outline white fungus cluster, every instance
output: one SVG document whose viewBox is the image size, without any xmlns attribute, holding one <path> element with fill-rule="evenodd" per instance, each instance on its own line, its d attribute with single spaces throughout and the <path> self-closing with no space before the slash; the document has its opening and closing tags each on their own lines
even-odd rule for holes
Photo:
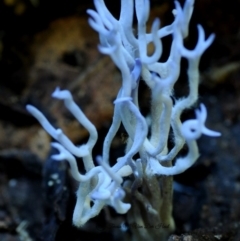
<svg viewBox="0 0 240 241">
<path fill-rule="evenodd" d="M 99 51 L 110 56 L 112 60 L 121 72 L 122 80 L 122 85 L 114 102 L 113 122 L 103 144 L 103 154 L 97 158 L 100 166 L 95 166 L 93 162 L 92 151 L 98 137 L 96 129 L 73 100 L 71 93 L 66 90 L 56 89 L 52 96 L 63 101 L 66 107 L 84 128 L 88 130 L 90 136 L 87 142 L 81 146 L 75 146 L 61 130 L 53 127 L 39 110 L 29 104 L 26 109 L 40 122 L 43 127 L 56 141 L 51 145 L 58 150 L 60 154 L 52 155 L 53 159 L 59 161 L 68 160 L 73 178 L 79 183 L 76 206 L 74 211 L 73 222 L 77 227 L 84 224 L 90 219 L 99 214 L 104 205 L 111 205 L 119 213 L 124 214 L 131 208 L 130 204 L 122 202 L 126 192 L 122 189 L 123 177 L 131 176 L 138 178 L 142 176 L 143 172 L 147 175 L 173 175 L 181 173 L 193 165 L 199 156 L 196 140 L 203 134 L 219 137 L 220 133 L 209 130 L 205 127 L 207 112 L 205 107 L 202 103 L 196 113 L 196 119 L 189 120 L 182 123 L 180 119 L 183 110 L 189 108 L 196 102 L 198 94 L 199 76 L 198 66 L 201 56 L 213 41 L 215 35 L 210 35 L 206 40 L 203 28 L 198 24 L 198 42 L 193 50 L 186 49 L 183 44 L 183 39 L 188 36 L 188 28 L 193 9 L 194 0 L 187 0 L 182 8 L 179 3 L 175 1 L 174 20 L 171 25 L 160 28 L 160 19 L 154 19 L 150 33 L 146 33 L 146 23 L 148 19 L 150 8 L 150 0 L 121 0 L 121 10 L 119 19 L 114 18 L 107 8 L 103 0 L 94 0 L 96 11 L 92 10 L 87 11 L 90 16 L 89 23 L 92 28 L 98 32 L 100 40 Z M 109 165 L 109 152 L 112 141 L 119 129 L 121 123 L 129 136 L 127 143 L 125 155 L 118 158 L 113 166 Z M 180 62 L 183 57 L 188 60 L 188 76 L 189 92 L 187 96 L 175 100 L 175 105 L 171 98 L 175 84 L 178 79 L 180 71 Z M 151 100 L 150 125 L 148 125 L 146 119 L 141 113 L 138 102 L 138 89 L 140 81 L 145 81 L 151 92 Z M 169 35 L 173 36 L 169 57 L 165 63 L 159 62 L 162 52 L 161 38 Z M 188 155 L 177 159 L 174 166 L 164 167 L 161 162 L 174 160 L 185 143 L 188 147 Z M 83 176 L 78 170 L 75 156 L 82 158 L 86 172 Z M 168 143 L 170 128 L 172 129 L 173 147 L 168 150 Z M 134 10 L 137 18 L 137 34 L 133 30 L 133 24 Z M 154 46 L 154 51 L 150 56 L 148 52 L 148 46 L 151 42 Z M 137 153 L 139 157 L 136 161 L 134 158 Z"/>
</svg>

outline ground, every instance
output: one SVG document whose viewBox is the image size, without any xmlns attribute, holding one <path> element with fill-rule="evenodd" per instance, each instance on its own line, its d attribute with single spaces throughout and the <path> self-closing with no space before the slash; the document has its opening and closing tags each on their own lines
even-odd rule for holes
<svg viewBox="0 0 240 241">
<path fill-rule="evenodd" d="M 51 94 L 57 86 L 71 90 L 76 101 L 99 130 L 99 142 L 94 150 L 94 155 L 101 154 L 101 142 L 112 119 L 112 103 L 115 98 L 121 80 L 118 72 L 108 57 L 100 55 L 97 50 L 98 35 L 88 27 L 86 9 L 93 6 L 88 1 L 4 0 L 0 3 L 0 157 L 0 241 L 37 240 L 49 241 L 74 240 L 95 240 L 99 239 L 112 240 L 119 234 L 118 226 L 109 226 L 101 220 L 109 220 L 113 212 L 106 210 L 86 226 L 84 230 L 75 229 L 70 222 L 74 205 L 76 185 L 71 178 L 66 164 L 52 162 L 49 156 L 52 151 L 49 146 L 51 139 L 42 129 L 34 118 L 29 115 L 25 109 L 25 105 L 30 103 L 40 108 L 55 126 L 60 126 L 75 143 L 82 143 L 87 137 L 87 133 L 63 107 L 62 103 L 51 98 Z M 214 42 L 204 55 L 201 62 L 201 83 L 199 93 L 199 103 L 204 103 L 208 110 L 207 126 L 222 133 L 221 138 L 213 138 L 203 137 L 199 140 L 200 158 L 192 168 L 184 173 L 175 177 L 174 192 L 174 208 L 173 213 L 176 223 L 176 231 L 168 240 L 200 241 L 204 240 L 239 241 L 240 237 L 240 88 L 240 20 L 239 15 L 240 1 L 208 0 L 196 0 L 194 13 L 190 28 L 190 36 L 186 41 L 186 46 L 193 47 L 196 40 L 196 24 L 202 24 L 207 34 L 215 33 L 216 37 Z M 157 16 L 161 18 L 163 25 L 170 23 L 172 19 L 171 12 L 173 1 L 161 1 L 153 0 L 152 4 L 151 19 Z M 121 132 L 113 145 L 113 155 L 118 155 L 123 137 Z M 186 93 L 182 83 L 185 77 L 183 73 L 176 88 L 176 94 Z M 115 13 L 119 5 L 115 6 L 108 0 L 110 9 Z M 170 39 L 166 38 L 163 42 L 168 50 Z M 113 216 L 116 224 L 123 219 L 118 216 Z M 184 60 L 182 66 L 183 72 L 187 68 Z M 187 118 L 191 113 L 184 113 L 183 118 Z M 143 86 L 142 94 L 148 96 Z M 142 101 L 143 108 L 149 103 Z"/>
</svg>

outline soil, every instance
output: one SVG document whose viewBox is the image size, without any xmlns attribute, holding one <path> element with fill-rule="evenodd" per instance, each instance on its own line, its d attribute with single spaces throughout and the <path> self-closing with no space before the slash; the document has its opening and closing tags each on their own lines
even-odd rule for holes
<svg viewBox="0 0 240 241">
<path fill-rule="evenodd" d="M 68 173 L 67 163 L 53 162 L 49 156 L 55 151 L 50 148 L 51 139 L 42 129 L 34 118 L 28 114 L 25 108 L 26 104 L 33 104 L 41 110 L 55 126 L 61 127 L 74 143 L 82 144 L 88 136 L 86 132 L 65 109 L 62 103 L 51 98 L 51 94 L 57 86 L 68 89 L 72 92 L 74 98 L 88 117 L 96 126 L 99 132 L 99 140 L 94 150 L 94 156 L 101 153 L 102 141 L 112 120 L 112 105 L 121 82 L 119 73 L 109 58 L 100 54 L 97 49 L 98 35 L 88 26 L 86 9 L 94 7 L 87 1 L 63 0 L 59 1 L 33 0 L 2 0 L 0 4 L 0 241 L 21 241 L 104 240 L 117 239 L 120 230 L 100 228 L 106 226 L 111 216 L 117 224 L 125 218 L 115 214 L 107 208 L 96 218 L 92 219 L 81 231 L 73 226 L 71 220 L 74 206 L 76 185 Z M 169 241 L 240 241 L 240 98 L 240 19 L 239 15 L 240 1 L 208 0 L 196 0 L 195 7 L 190 27 L 190 37 L 186 39 L 186 47 L 193 48 L 197 39 L 197 30 L 196 25 L 200 23 L 204 28 L 207 36 L 212 33 L 216 35 L 215 40 L 202 58 L 200 67 L 201 83 L 199 90 L 199 100 L 195 107 L 200 103 L 204 103 L 208 110 L 207 127 L 223 133 L 220 138 L 201 137 L 198 142 L 201 155 L 196 164 L 184 173 L 174 177 L 174 208 L 173 213 L 176 224 L 176 231 L 170 236 Z M 163 26 L 172 22 L 171 10 L 174 6 L 173 1 L 153 0 L 150 19 L 160 17 Z M 175 89 L 177 95 L 186 94 L 186 61 L 182 60 L 182 75 Z M 123 134 L 120 132 L 113 144 L 112 156 L 118 156 L 122 151 Z M 143 85 L 141 105 L 144 111 L 148 110 L 147 92 Z M 162 59 L 166 58 L 171 39 L 167 38 L 162 41 L 165 48 Z M 119 5 L 115 5 L 110 1 L 105 1 L 117 17 Z M 193 114 L 193 109 L 183 114 L 183 118 L 187 118 Z"/>
</svg>

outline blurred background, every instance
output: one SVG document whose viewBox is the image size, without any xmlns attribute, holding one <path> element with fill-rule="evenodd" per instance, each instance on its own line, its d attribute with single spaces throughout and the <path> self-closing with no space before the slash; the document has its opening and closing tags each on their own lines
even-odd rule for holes
<svg viewBox="0 0 240 241">
<path fill-rule="evenodd" d="M 94 155 L 101 154 L 103 138 L 112 120 L 113 102 L 121 83 L 121 76 L 109 57 L 101 55 L 97 50 L 98 36 L 88 25 L 86 10 L 94 7 L 90 0 L 0 0 L 0 241 L 16 241 L 45 240 L 43 241 L 118 239 L 122 232 L 116 227 L 124 220 L 124 216 L 118 216 L 111 210 L 107 209 L 80 231 L 71 225 L 71 216 L 75 201 L 74 193 L 77 187 L 69 175 L 66 163 L 53 163 L 48 156 L 54 151 L 50 149 L 51 139 L 32 116 L 27 113 L 25 108 L 26 104 L 33 104 L 43 112 L 54 126 L 62 128 L 66 134 L 74 143 L 82 144 L 89 135 L 66 110 L 61 102 L 51 98 L 51 94 L 57 86 L 71 91 L 76 101 L 90 120 L 95 124 L 99 132 L 99 140 L 94 151 Z M 215 34 L 215 41 L 202 58 L 200 66 L 201 84 L 199 88 L 199 103 L 204 103 L 209 110 L 207 126 L 222 133 L 222 137 L 217 139 L 202 137 L 199 142 L 201 156 L 197 164 L 185 173 L 175 177 L 174 206 L 174 214 L 177 230 L 171 240 L 183 240 L 188 236 L 201 240 L 206 237 L 210 240 L 240 240 L 240 122 L 240 0 L 216 0 L 212 1 L 196 0 L 188 37 L 185 42 L 186 47 L 194 49 L 197 39 L 197 24 L 201 24 L 204 28 L 206 35 Z M 172 12 L 174 1 L 152 0 L 149 27 L 155 17 L 160 17 L 162 27 L 171 23 L 173 19 Z M 181 75 L 175 89 L 176 96 L 186 95 L 188 91 L 186 77 L 187 61 L 183 59 Z M 114 141 L 111 156 L 114 161 L 123 151 L 123 142 L 124 130 L 120 130 Z M 141 88 L 141 108 L 145 115 L 149 109 L 149 92 L 144 84 Z M 170 36 L 163 39 L 164 50 L 161 62 L 167 59 L 172 38 Z M 106 4 L 117 18 L 119 12 L 120 2 L 107 0 Z M 183 119 L 191 117 L 195 113 L 191 110 L 183 114 Z M 108 224 L 115 223 L 114 227 Z M 176 236 L 185 233 L 182 237 Z"/>
</svg>

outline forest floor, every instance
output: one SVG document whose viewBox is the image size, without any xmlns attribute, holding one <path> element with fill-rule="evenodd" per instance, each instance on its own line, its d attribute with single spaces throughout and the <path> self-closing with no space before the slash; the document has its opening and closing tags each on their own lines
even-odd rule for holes
<svg viewBox="0 0 240 241">
<path fill-rule="evenodd" d="M 99 140 L 94 150 L 94 156 L 101 153 L 101 144 L 112 119 L 113 103 L 121 81 L 119 73 L 108 56 L 103 56 L 97 51 L 98 35 L 88 26 L 86 9 L 94 7 L 86 1 L 5 0 L 0 2 L 0 241 L 26 241 L 37 240 L 47 241 L 108 240 L 113 239 L 113 231 L 104 232 L 94 228 L 104 220 L 106 211 L 91 221 L 89 228 L 79 230 L 73 227 L 71 221 L 75 198 L 76 184 L 71 180 L 66 163 L 53 162 L 50 158 L 50 138 L 33 117 L 28 114 L 25 108 L 26 104 L 32 104 L 41 109 L 53 124 L 62 128 L 74 143 L 83 143 L 87 137 L 87 133 L 63 107 L 62 103 L 51 98 L 51 94 L 57 86 L 71 91 L 76 102 L 80 104 L 83 111 L 96 126 L 99 132 Z M 215 41 L 203 56 L 200 67 L 201 83 L 199 90 L 199 103 L 204 103 L 208 110 L 207 126 L 223 134 L 220 138 L 201 137 L 198 143 L 201 156 L 195 165 L 183 174 L 174 177 L 174 208 L 173 213 L 176 224 L 176 230 L 169 240 L 174 241 L 240 241 L 240 19 L 239 15 L 240 1 L 208 0 L 196 1 L 195 8 L 190 27 L 190 36 L 185 42 L 189 48 L 194 47 L 197 37 L 196 24 L 202 24 L 208 36 L 211 32 L 216 34 Z M 171 10 L 173 6 L 172 1 L 162 1 L 152 0 L 151 18 L 160 16 L 163 26 L 172 22 Z M 113 144 L 112 156 L 117 156 L 122 150 L 122 133 L 120 133 Z M 176 94 L 186 93 L 185 75 L 182 74 L 176 88 Z M 167 38 L 162 41 L 167 48 L 162 59 L 166 58 L 171 39 Z M 116 12 L 117 7 L 108 0 L 111 11 Z M 141 107 L 147 109 L 148 101 L 142 99 Z M 148 94 L 143 85 L 142 93 L 147 99 Z M 187 66 L 184 60 L 181 66 L 184 72 Z M 184 113 L 184 118 L 193 113 Z"/>
</svg>

